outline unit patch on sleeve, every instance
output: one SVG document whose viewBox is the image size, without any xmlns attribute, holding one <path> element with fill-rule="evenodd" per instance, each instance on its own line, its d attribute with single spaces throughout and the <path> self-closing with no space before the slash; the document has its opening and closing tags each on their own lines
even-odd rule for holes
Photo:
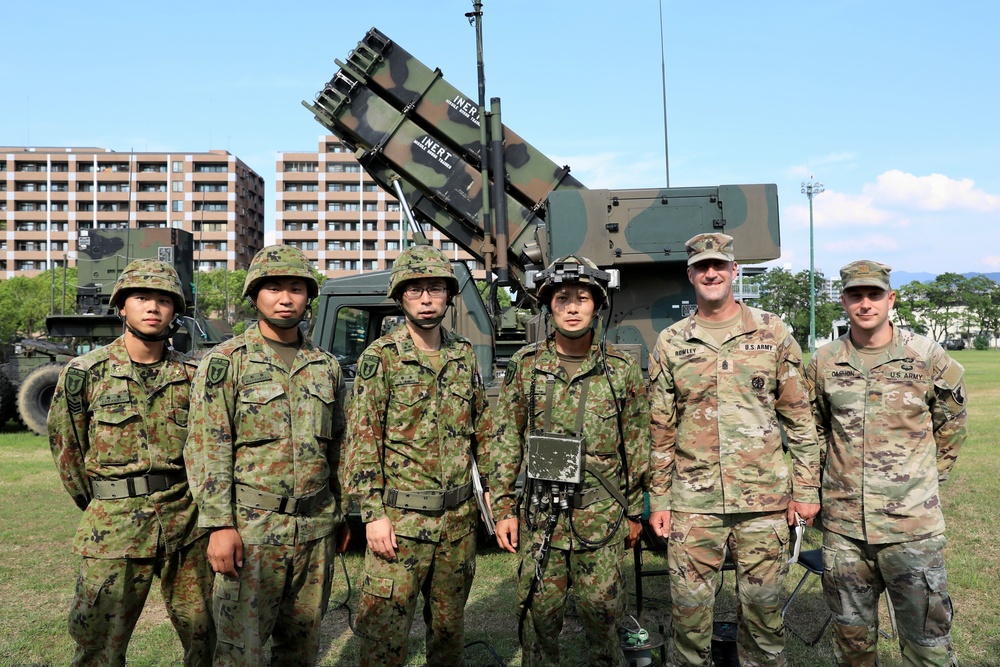
<svg viewBox="0 0 1000 667">
<path fill-rule="evenodd" d="M 79 368 L 68 368 L 66 372 L 65 381 L 65 385 L 68 405 L 72 413 L 78 414 L 83 412 L 83 407 L 82 394 L 86 381 L 86 371 Z"/>
<path fill-rule="evenodd" d="M 375 376 L 380 364 L 380 357 L 373 355 L 367 354 L 362 356 L 361 360 L 358 365 L 358 373 L 362 379 L 369 380 Z"/>
<path fill-rule="evenodd" d="M 229 360 L 223 357 L 215 357 L 210 360 L 206 374 L 207 383 L 211 385 L 217 385 L 226 377 L 230 363 Z"/>
</svg>

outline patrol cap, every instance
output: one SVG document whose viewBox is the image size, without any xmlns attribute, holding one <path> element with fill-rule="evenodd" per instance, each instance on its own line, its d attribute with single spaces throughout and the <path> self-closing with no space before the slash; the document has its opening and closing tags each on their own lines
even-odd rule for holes
<svg viewBox="0 0 1000 667">
<path fill-rule="evenodd" d="M 718 259 L 730 262 L 735 261 L 735 257 L 733 245 L 733 237 L 720 233 L 704 233 L 695 236 L 688 240 L 685 245 L 688 256 L 687 266 L 690 266 L 701 261 L 711 259 Z"/>
<path fill-rule="evenodd" d="M 881 263 L 869 260 L 860 260 L 850 263 L 841 268 L 840 273 L 842 284 L 842 292 L 852 287 L 865 286 L 877 287 L 886 291 L 891 291 L 889 275 L 892 267 Z"/>
</svg>

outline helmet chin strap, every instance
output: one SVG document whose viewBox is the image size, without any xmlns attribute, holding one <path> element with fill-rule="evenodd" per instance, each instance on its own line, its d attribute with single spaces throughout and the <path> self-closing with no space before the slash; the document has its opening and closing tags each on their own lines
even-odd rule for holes
<svg viewBox="0 0 1000 667">
<path fill-rule="evenodd" d="M 308 306 L 300 317 L 287 319 L 283 318 L 275 318 L 264 316 L 257 307 L 255 302 L 251 301 L 255 310 L 258 312 L 258 316 L 276 328 L 286 330 L 296 328 L 302 321 L 312 318 L 311 304 Z"/>
<path fill-rule="evenodd" d="M 566 338 L 573 340 L 579 339 L 585 336 L 593 330 L 593 320 L 591 324 L 584 328 L 577 330 L 567 330 L 557 325 L 554 325 L 555 330 Z"/>
<path fill-rule="evenodd" d="M 175 317 L 168 327 L 160 334 L 152 335 L 141 332 L 130 326 L 124 318 L 122 319 L 125 329 L 137 338 L 143 341 L 150 342 L 166 341 L 175 334 L 179 327 L 179 322 Z"/>
<path fill-rule="evenodd" d="M 429 318 L 419 319 L 414 317 L 404 309 L 404 317 L 415 325 L 420 328 L 429 330 L 441 324 L 445 316 L 444 314 L 434 318 Z"/>
</svg>

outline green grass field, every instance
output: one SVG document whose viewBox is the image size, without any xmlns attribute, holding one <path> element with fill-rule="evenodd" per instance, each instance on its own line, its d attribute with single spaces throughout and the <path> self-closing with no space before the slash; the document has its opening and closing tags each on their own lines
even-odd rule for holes
<svg viewBox="0 0 1000 667">
<path fill-rule="evenodd" d="M 8 427 L 0 433 L 0 666 L 69 664 L 72 648 L 66 628 L 66 616 L 73 593 L 78 562 L 70 547 L 80 514 L 60 486 L 45 439 Z M 997 592 L 1000 588 L 1000 544 L 992 537 L 994 517 L 1000 512 L 1000 353 L 969 350 L 953 353 L 966 368 L 970 399 L 970 437 L 943 494 L 947 519 L 949 587 L 957 610 L 953 636 L 963 667 L 996 667 L 1000 662 Z M 487 641 L 507 665 L 519 665 L 513 584 L 517 561 L 512 556 L 487 547 L 478 559 L 476 580 L 466 614 L 467 642 Z M 130 644 L 129 665 L 146 666 L 181 664 L 181 649 L 155 589 Z M 346 610 L 332 608 L 325 620 L 321 665 L 357 665 L 357 645 L 348 625 Z M 647 600 L 642 621 L 653 632 L 669 618 L 665 577 L 645 579 Z M 791 666 L 817 667 L 833 665 L 829 637 L 811 648 L 790 636 L 786 648 Z M 816 580 L 799 597 L 792 624 L 807 632 L 826 615 Z M 563 665 L 583 665 L 586 648 L 580 623 L 570 614 L 563 633 Z M 423 629 L 418 619 L 411 637 L 410 665 L 424 663 Z M 732 577 L 728 577 L 718 602 L 718 618 L 733 619 Z M 477 645 L 467 650 L 466 665 L 497 665 L 483 646 Z M 883 667 L 899 666 L 898 649 L 892 641 L 881 640 L 880 653 Z M 360 575 L 362 555 L 355 550 L 345 560 L 352 582 Z M 331 608 L 347 596 L 348 586 L 339 568 Z M 787 584 L 789 591 L 801 575 L 802 569 L 794 568 Z M 624 566 L 632 591 L 632 555 Z M 658 567 L 658 557 L 646 555 L 647 568 Z M 353 589 L 349 607 L 356 608 L 357 591 Z M 808 537 L 816 547 L 820 536 L 813 531 Z M 628 609 L 635 610 L 635 599 L 630 595 Z"/>
</svg>

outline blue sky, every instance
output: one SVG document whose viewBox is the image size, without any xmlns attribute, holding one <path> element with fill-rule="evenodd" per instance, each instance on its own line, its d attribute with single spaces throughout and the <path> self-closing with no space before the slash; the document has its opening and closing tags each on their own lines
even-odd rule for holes
<svg viewBox="0 0 1000 667">
<path fill-rule="evenodd" d="M 1000 132 L 997 128 L 1000 3 L 985 0 L 947 3 L 912 0 L 800 2 L 663 2 L 671 186 L 774 182 L 779 185 L 783 257 L 775 263 L 797 271 L 809 268 L 808 202 L 799 185 L 811 176 L 827 188 L 814 201 L 816 267 L 832 277 L 845 262 L 864 257 L 887 262 L 899 271 L 1000 271 Z M 465 17 L 472 0 L 407 0 L 299 2 L 57 2 L 12 2 L 4 11 L 4 65 L 0 73 L 0 145 L 97 146 L 122 151 L 189 151 L 228 149 L 260 173 L 271 188 L 278 151 L 315 150 L 323 129 L 299 103 L 311 99 L 370 27 L 377 27 L 469 96 L 476 96 L 475 33 Z M 658 1 L 484 0 L 487 95 L 503 98 L 503 122 L 593 188 L 659 187 L 665 184 Z M 273 227 L 273 197 L 268 202 L 268 226 Z"/>
</svg>

